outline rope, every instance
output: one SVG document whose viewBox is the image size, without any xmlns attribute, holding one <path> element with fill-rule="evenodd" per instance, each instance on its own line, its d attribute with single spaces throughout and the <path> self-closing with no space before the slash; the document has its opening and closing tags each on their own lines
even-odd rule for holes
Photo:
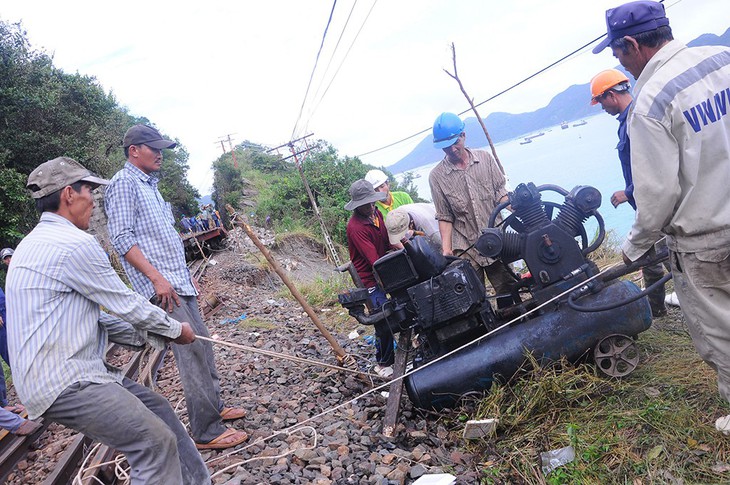
<svg viewBox="0 0 730 485">
<path fill-rule="evenodd" d="M 246 346 L 225 341 L 196 335 L 196 339 L 202 340 L 251 352 L 292 361 L 304 364 L 310 364 L 334 370 L 347 372 L 366 377 L 372 377 L 372 375 L 365 372 L 360 371 L 313 360 L 282 353 Z"/>
<path fill-rule="evenodd" d="M 456 349 L 424 365 L 408 372 L 385 383 L 375 387 L 345 402 L 323 411 L 302 421 L 271 435 L 260 438 L 254 442 L 240 449 L 220 456 L 210 460 L 206 463 L 211 463 L 254 446 L 271 440 L 277 436 L 283 433 L 290 435 L 305 428 L 312 428 L 308 423 L 326 415 L 334 412 L 356 402 L 366 396 L 374 393 L 388 387 L 393 383 L 403 379 L 460 351 L 472 345 L 531 314 L 537 311 L 556 300 L 568 294 L 577 288 L 597 278 L 609 270 L 623 263 L 617 263 L 606 268 L 595 275 L 581 282 L 548 300 L 529 311 L 496 328 L 484 335 L 467 343 Z M 209 339 L 202 337 L 198 337 L 215 343 L 236 346 L 224 341 Z"/>
<path fill-rule="evenodd" d="M 255 457 L 229 465 L 211 475 L 211 479 L 233 468 L 235 468 L 253 461 L 268 459 L 277 459 L 285 457 L 295 453 L 298 450 L 290 450 L 279 455 L 269 456 L 261 456 Z M 286 434 L 290 436 L 305 429 L 310 429 L 312 432 L 315 440 L 311 446 L 297 449 L 309 450 L 316 449 L 318 442 L 318 435 L 316 429 L 310 426 L 305 426 Z M 257 440 L 257 441 L 243 448 L 232 451 L 210 460 L 205 463 L 209 463 L 238 453 L 252 446 L 256 445 L 261 442 Z"/>
<path fill-rule="evenodd" d="M 307 429 L 311 430 L 314 436 L 313 446 L 302 449 L 315 449 L 318 443 L 318 435 L 314 427 L 307 424 L 319 418 L 336 411 L 356 402 L 361 399 L 438 362 L 480 341 L 518 321 L 593 280 L 622 263 L 616 263 L 548 300 L 529 311 L 505 323 L 482 336 L 475 339 L 422 366 L 407 372 L 402 375 L 369 390 L 345 402 L 330 408 L 269 436 L 260 438 L 245 446 L 214 458 L 205 463 L 212 463 L 218 461 L 270 440 L 282 434 L 289 436 Z M 327 368 L 349 372 L 371 377 L 372 375 L 358 371 L 276 352 L 264 350 L 200 336 L 195 337 L 199 339 L 252 352 L 302 363 L 318 365 Z M 129 481 L 129 467 L 125 468 L 120 465 L 125 459 L 123 455 L 119 455 L 112 461 L 86 467 L 86 463 L 98 445 L 98 443 L 84 460 L 78 473 L 74 478 L 73 485 L 83 485 L 81 477 L 85 471 L 109 464 L 115 464 L 115 473 L 118 479 Z M 258 456 L 227 466 L 211 475 L 211 479 L 226 471 L 257 460 L 282 458 L 293 454 L 297 450 L 291 450 L 283 454 L 272 456 Z M 90 477 L 101 483 L 96 477 Z"/>
<path fill-rule="evenodd" d="M 120 485 L 124 485 L 129 483 L 131 478 L 129 474 L 130 466 L 125 467 L 121 464 L 127 459 L 124 455 L 120 454 L 110 461 L 109 461 L 86 467 L 87 462 L 96 452 L 102 444 L 97 442 L 92 448 L 84 459 L 77 474 L 73 477 L 72 484 L 75 485 L 83 485 L 83 475 L 88 471 L 102 467 L 107 465 L 114 464 L 115 475 L 118 480 L 121 480 Z M 88 480 L 92 480 L 96 483 L 103 485 L 106 483 L 95 476 L 91 475 L 85 479 Z"/>
</svg>

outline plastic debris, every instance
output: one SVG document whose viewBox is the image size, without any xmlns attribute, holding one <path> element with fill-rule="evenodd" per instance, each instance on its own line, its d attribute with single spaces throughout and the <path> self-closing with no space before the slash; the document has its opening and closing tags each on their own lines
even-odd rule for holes
<svg viewBox="0 0 730 485">
<path fill-rule="evenodd" d="M 668 305 L 679 307 L 680 306 L 678 298 L 675 291 L 665 296 L 665 303 Z"/>
<path fill-rule="evenodd" d="M 229 318 L 223 319 L 219 321 L 219 324 L 229 324 L 238 322 L 246 319 L 247 315 L 245 313 L 236 318 Z"/>
<path fill-rule="evenodd" d="M 478 420 L 471 420 L 467 421 L 464 429 L 463 436 L 464 439 L 478 439 L 491 437 L 495 433 L 499 420 L 491 417 L 490 419 Z"/>
<path fill-rule="evenodd" d="M 350 339 L 354 339 L 358 337 L 359 337 L 359 332 L 358 334 L 357 330 L 354 330 L 348 334 L 348 338 Z"/>
<path fill-rule="evenodd" d="M 450 485 L 456 482 L 456 476 L 446 473 L 441 474 L 432 474 L 424 475 L 417 479 L 412 485 Z"/>
<path fill-rule="evenodd" d="M 574 460 L 575 458 L 575 452 L 572 446 L 566 447 L 541 453 L 540 456 L 543 474 L 546 476 L 553 470 Z"/>
</svg>

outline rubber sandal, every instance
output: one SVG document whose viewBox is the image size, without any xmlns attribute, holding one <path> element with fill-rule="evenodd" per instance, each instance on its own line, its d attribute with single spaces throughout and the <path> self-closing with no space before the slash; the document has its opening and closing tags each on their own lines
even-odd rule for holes
<svg viewBox="0 0 730 485">
<path fill-rule="evenodd" d="M 220 413 L 222 420 L 226 421 L 240 419 L 247 415 L 247 410 L 240 408 L 224 407 Z"/>
<path fill-rule="evenodd" d="M 195 443 L 196 448 L 200 450 L 213 449 L 227 449 L 238 445 L 244 442 L 249 438 L 245 431 L 240 431 L 229 428 L 216 438 L 207 443 Z"/>
</svg>

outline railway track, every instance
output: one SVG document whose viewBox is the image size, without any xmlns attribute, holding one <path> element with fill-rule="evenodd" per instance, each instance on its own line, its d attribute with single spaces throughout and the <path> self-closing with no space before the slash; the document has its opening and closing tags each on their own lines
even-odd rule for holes
<svg viewBox="0 0 730 485">
<path fill-rule="evenodd" d="M 114 458 L 115 450 L 103 445 L 95 446 L 97 443 L 82 434 L 78 433 L 62 454 L 52 472 L 42 481 L 42 485 L 65 485 L 73 482 L 75 476 L 79 474 L 80 465 L 85 461 L 85 470 L 81 478 L 83 484 L 91 483 L 113 485 L 117 480 L 112 465 L 98 465 L 110 462 Z M 5 483 L 9 476 L 34 448 L 34 444 L 46 431 L 50 423 L 40 418 L 35 421 L 43 426 L 29 436 L 17 436 L 4 430 L 0 431 L 0 484 Z M 152 385 L 151 378 L 154 369 L 159 368 L 165 355 L 165 351 L 154 351 L 150 353 L 134 352 L 123 368 L 124 375 L 149 387 Z M 223 306 L 215 296 L 210 296 L 200 303 L 204 316 L 209 316 Z M 193 261 L 189 266 L 192 276 L 198 280 L 204 273 L 208 263 L 207 259 Z M 121 347 L 116 344 L 109 344 L 105 355 L 109 362 Z"/>
<path fill-rule="evenodd" d="M 114 473 L 110 466 L 97 466 L 111 460 L 114 456 L 114 450 L 104 446 L 94 447 L 95 442 L 82 434 L 78 434 L 64 452 L 53 471 L 42 483 L 42 485 L 64 485 L 72 482 L 74 476 L 78 474 L 79 465 L 85 460 L 87 471 L 81 476 L 83 483 L 102 483 L 111 484 L 115 483 Z M 17 436 L 7 432 L 0 433 L 0 483 L 4 483 L 17 466 L 26 456 L 40 436 L 46 431 L 49 423 L 40 418 L 36 422 L 43 424 L 41 428 L 33 434 L 26 436 Z M 150 354 L 145 366 L 141 367 L 145 360 L 145 350 L 133 354 L 131 358 L 123 368 L 124 375 L 128 378 L 135 380 L 142 376 L 141 382 L 145 385 L 150 385 L 149 378 L 151 371 L 159 365 L 164 357 L 164 351 L 155 351 Z M 111 344 L 107 350 L 107 359 L 111 358 L 120 348 L 117 344 Z M 87 456 L 93 450 L 93 456 Z"/>
</svg>

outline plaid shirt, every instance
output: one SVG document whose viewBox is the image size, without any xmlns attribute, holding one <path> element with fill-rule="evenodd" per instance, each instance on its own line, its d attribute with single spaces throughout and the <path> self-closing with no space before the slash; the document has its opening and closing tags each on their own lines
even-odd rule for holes
<svg viewBox="0 0 730 485">
<path fill-rule="evenodd" d="M 505 186 L 506 180 L 491 154 L 484 150 L 474 149 L 467 149 L 470 159 L 465 169 L 458 169 L 444 158 L 430 173 L 429 180 L 437 220 L 453 223 L 452 242 L 452 249 L 457 253 L 465 250 L 478 240 L 482 229 L 486 228 L 489 217 L 503 196 L 508 195 Z M 493 261 L 481 255 L 473 248 L 468 251 L 468 255 L 483 266 Z"/>
<path fill-rule="evenodd" d="M 133 246 L 137 245 L 146 258 L 170 283 L 180 296 L 196 296 L 197 292 L 193 284 L 186 264 L 184 249 L 181 238 L 175 229 L 175 220 L 169 203 L 165 202 L 157 188 L 158 177 L 145 173 L 127 161 L 123 168 L 115 174 L 105 192 L 105 208 L 108 218 L 108 231 L 113 247 L 123 257 Z M 122 264 L 135 290 L 148 299 L 155 295 L 154 285 L 147 277 L 122 258 Z"/>
</svg>

